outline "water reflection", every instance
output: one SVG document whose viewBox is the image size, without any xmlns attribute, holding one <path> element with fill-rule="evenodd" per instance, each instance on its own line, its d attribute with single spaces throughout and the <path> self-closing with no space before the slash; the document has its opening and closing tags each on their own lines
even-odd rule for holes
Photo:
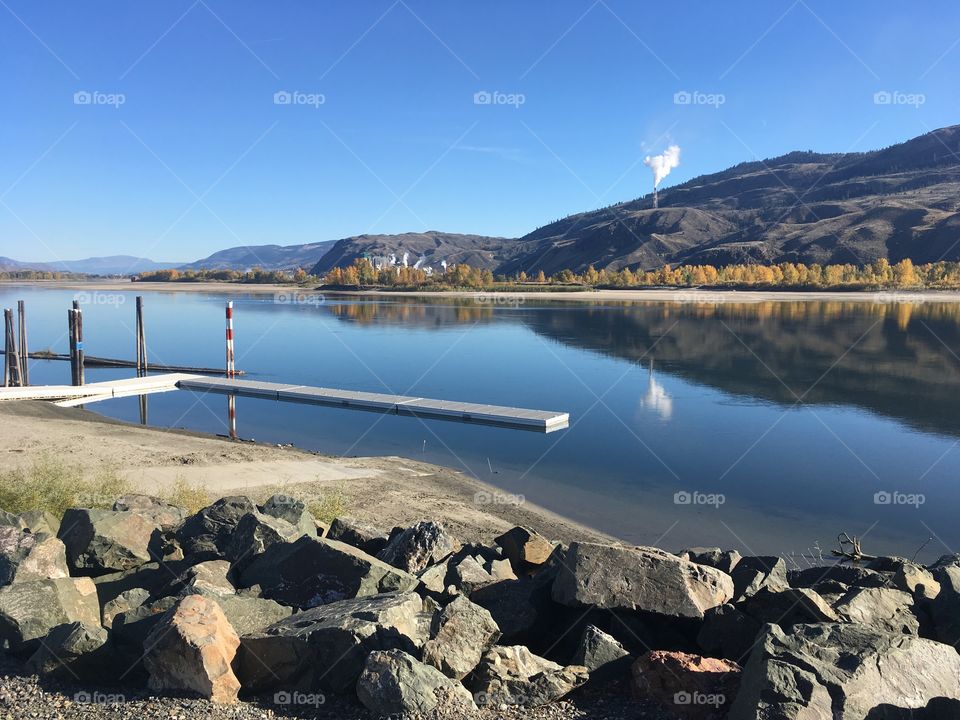
<svg viewBox="0 0 960 720">
<path fill-rule="evenodd" d="M 640 403 L 642 407 L 651 411 L 660 417 L 661 420 L 668 421 L 672 418 L 673 412 L 673 400 L 667 392 L 663 385 L 654 378 L 653 361 L 651 360 L 649 365 L 647 390 Z"/>
</svg>

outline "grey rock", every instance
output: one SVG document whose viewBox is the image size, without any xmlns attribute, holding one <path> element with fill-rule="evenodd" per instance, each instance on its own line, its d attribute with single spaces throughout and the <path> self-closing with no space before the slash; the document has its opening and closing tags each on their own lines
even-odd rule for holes
<svg viewBox="0 0 960 720">
<path fill-rule="evenodd" d="M 293 543 L 278 543 L 271 546 L 240 574 L 239 586 L 261 585 L 265 596 L 287 605 L 303 608 L 308 608 L 345 599 L 368 596 L 383 592 L 411 590 L 418 585 L 417 578 L 377 559 L 350 545 L 332 540 L 303 536 Z"/>
<path fill-rule="evenodd" d="M 552 604 L 550 597 L 550 588 L 553 580 L 542 573 L 533 577 L 501 582 L 487 585 L 471 593 L 469 599 L 488 610 L 505 638 L 516 638 L 532 630 L 540 618 L 547 615 Z"/>
<path fill-rule="evenodd" d="M 815 591 L 805 588 L 789 588 L 778 591 L 773 591 L 763 588 L 736 605 L 741 612 L 762 623 L 776 624 L 785 627 L 801 623 L 835 622 L 839 620 L 838 616 L 826 601 Z"/>
<path fill-rule="evenodd" d="M 591 681 L 597 680 L 602 681 L 624 676 L 629 672 L 632 660 L 631 656 L 617 640 L 592 624 L 587 624 L 581 634 L 577 648 L 572 659 L 572 664 L 586 667 L 589 672 Z"/>
<path fill-rule="evenodd" d="M 700 564 L 709 566 L 730 574 L 742 556 L 737 550 L 724 550 L 717 548 L 692 547 L 686 549 L 678 554 L 682 558 Z"/>
<path fill-rule="evenodd" d="M 941 588 L 939 583 L 934 577 L 933 573 L 925 568 L 915 563 L 906 561 L 900 564 L 894 572 L 892 580 L 893 586 L 899 589 L 910 593 L 916 597 L 931 600 L 936 598 Z"/>
<path fill-rule="evenodd" d="M 558 603 L 572 607 L 593 606 L 604 609 L 644 611 L 672 617 L 702 618 L 705 610 L 731 600 L 734 586 L 730 576 L 714 568 L 690 562 L 656 548 L 615 546 L 590 543 L 572 543 L 552 587 L 552 597 Z"/>
<path fill-rule="evenodd" d="M 197 556 L 203 559 L 213 559 L 226 556 L 227 548 L 240 521 L 245 515 L 258 512 L 252 500 L 244 496 L 233 496 L 219 499 L 211 505 L 188 517 L 176 533 L 177 540 L 187 556 Z"/>
<path fill-rule="evenodd" d="M 706 655 L 725 658 L 741 663 L 750 654 L 763 627 L 763 623 L 747 615 L 731 604 L 725 604 L 706 610 L 697 638 L 697 643 Z"/>
<path fill-rule="evenodd" d="M 954 565 L 947 565 L 937 568 L 936 575 L 941 589 L 937 596 L 929 605 L 930 614 L 933 626 L 933 636 L 941 642 L 956 647 L 960 646 L 960 566 Z"/>
<path fill-rule="evenodd" d="M 108 632 L 98 624 L 92 625 L 80 621 L 56 626 L 49 633 L 28 661 L 29 668 L 41 675 L 49 675 L 67 679 L 78 679 L 100 683 L 110 679 L 112 661 L 111 648 L 108 644 Z"/>
<path fill-rule="evenodd" d="M 404 714 L 432 712 L 438 705 L 447 708 L 458 705 L 461 712 L 477 710 L 470 694 L 460 683 L 450 679 L 433 667 L 423 664 L 401 649 L 370 652 L 357 683 L 357 694 L 363 706 L 382 717 Z"/>
<path fill-rule="evenodd" d="M 127 659 L 127 670 L 124 675 L 135 674 L 140 668 L 144 647 L 147 638 L 163 617 L 176 603 L 178 598 L 170 596 L 146 602 L 129 610 L 118 613 L 114 616 L 111 628 L 112 639 L 119 652 Z"/>
<path fill-rule="evenodd" d="M 524 646 L 497 646 L 485 653 L 477 669 L 468 680 L 467 687 L 473 691 L 475 703 L 481 706 L 495 706 L 503 705 L 533 707 L 544 705 L 559 699 L 586 682 L 590 678 L 586 667 L 573 665 L 564 667 L 533 654 Z"/>
<path fill-rule="evenodd" d="M 447 531 L 443 524 L 425 520 L 405 529 L 391 538 L 386 545 L 377 555 L 378 559 L 410 573 L 418 573 L 430 566 L 441 562 L 460 548 L 460 542 Z"/>
<path fill-rule="evenodd" d="M 281 518 L 258 512 L 245 514 L 239 521 L 225 548 L 225 554 L 233 565 L 235 574 L 239 574 L 272 545 L 282 542 L 292 542 L 306 534 L 301 528 Z"/>
<path fill-rule="evenodd" d="M 756 593 L 761 589 L 765 589 L 776 592 L 789 588 L 786 572 L 786 567 L 782 558 L 774 556 L 749 556 L 741 558 L 731 573 L 735 587 L 734 600 L 738 601 Z"/>
<path fill-rule="evenodd" d="M 231 595 L 224 595 L 204 589 L 193 588 L 184 592 L 188 594 L 199 594 L 217 602 L 230 624 L 240 636 L 256 633 L 280 621 L 290 617 L 293 612 L 292 608 L 280 604 L 275 601 L 250 595 L 235 594 Z"/>
<path fill-rule="evenodd" d="M 94 579 L 100 602 L 102 607 L 108 602 L 126 591 L 138 588 L 147 590 L 152 597 L 161 597 L 167 594 L 166 590 L 172 581 L 177 578 L 191 566 L 190 562 L 182 561 L 167 563 L 148 563 L 132 570 L 102 575 Z"/>
<path fill-rule="evenodd" d="M 118 615 L 129 611 L 139 607 L 149 600 L 150 594 L 145 588 L 133 588 L 122 592 L 116 597 L 103 604 L 103 608 L 101 614 L 101 621 L 104 628 L 112 628 L 114 618 Z"/>
<path fill-rule="evenodd" d="M 325 538 L 346 543 L 375 556 L 386 546 L 388 539 L 388 534 L 381 529 L 348 517 L 339 517 L 334 519 L 326 533 Z"/>
<path fill-rule="evenodd" d="M 75 574 L 95 576 L 132 569 L 151 561 L 150 545 L 152 537 L 159 528 L 153 521 L 135 512 L 92 509 L 70 509 L 65 512 L 60 526 L 59 537 L 66 547 L 67 559 Z"/>
<path fill-rule="evenodd" d="M 838 582 L 848 586 L 867 587 L 886 587 L 889 583 L 889 577 L 877 571 L 856 565 L 838 563 L 833 565 L 823 566 L 817 566 L 788 572 L 787 577 L 791 587 L 800 588 L 804 587 L 817 590 L 821 583 L 832 581 Z"/>
<path fill-rule="evenodd" d="M 306 610 L 274 624 L 261 631 L 243 636 L 237 660 L 237 673 L 245 689 L 255 692 L 270 688 L 293 686 L 343 693 L 353 690 L 371 651 L 398 649 L 417 656 L 429 637 L 433 612 L 415 592 L 382 594 L 371 597 L 346 600 Z"/>
<path fill-rule="evenodd" d="M 960 655 L 950 646 L 908 635 L 885 633 L 863 625 L 851 624 L 797 625 L 786 631 L 776 626 L 768 626 L 761 642 L 743 670 L 740 690 L 729 713 L 729 720 L 804 720 L 808 718 L 830 720 L 860 720 L 878 718 L 884 707 L 924 708 L 936 697 L 960 699 Z"/>
<path fill-rule="evenodd" d="M 80 622 L 97 627 L 100 623 L 100 610 L 95 585 L 90 578 L 58 578 L 54 579 L 18 582 L 0 589 L 0 641 L 6 641 L 14 651 L 30 650 L 55 627 L 67 623 Z"/>
<path fill-rule="evenodd" d="M 484 653 L 491 648 L 501 636 L 500 630 L 487 610 L 475 604 L 465 597 L 461 596 L 455 599 L 436 616 L 430 639 L 424 646 L 422 656 L 423 662 L 441 671 L 445 676 L 461 681 L 476 667 Z"/>
<path fill-rule="evenodd" d="M 224 560 L 208 560 L 189 567 L 178 576 L 174 577 L 168 585 L 155 594 L 162 596 L 191 594 L 197 591 L 204 590 L 217 595 L 233 595 L 237 591 L 228 578 L 231 567 L 230 563 Z"/>
<path fill-rule="evenodd" d="M 865 624 L 885 632 L 918 635 L 920 623 L 914 612 L 914 600 L 911 594 L 903 591 L 886 588 L 853 588 L 832 607 L 845 622 Z"/>
<path fill-rule="evenodd" d="M 19 581 L 48 579 L 69 577 L 65 546 L 60 540 L 45 533 L 35 534 L 14 526 L 0 526 L 0 586 Z"/>
<path fill-rule="evenodd" d="M 172 531 L 179 527 L 184 521 L 188 514 L 185 509 L 148 495 L 131 493 L 124 495 L 117 499 L 112 508 L 115 511 L 128 511 L 137 513 L 147 518 L 163 531 Z"/>
<path fill-rule="evenodd" d="M 266 515 L 283 520 L 298 528 L 302 534 L 313 536 L 318 534 L 317 529 L 317 522 L 313 515 L 308 511 L 302 501 L 292 496 L 281 494 L 274 494 L 260 508 L 261 512 Z"/>
<path fill-rule="evenodd" d="M 17 517 L 17 520 L 20 527 L 35 534 L 44 533 L 54 537 L 58 535 L 60 524 L 60 520 L 49 511 L 39 510 L 31 510 L 20 513 Z"/>
</svg>

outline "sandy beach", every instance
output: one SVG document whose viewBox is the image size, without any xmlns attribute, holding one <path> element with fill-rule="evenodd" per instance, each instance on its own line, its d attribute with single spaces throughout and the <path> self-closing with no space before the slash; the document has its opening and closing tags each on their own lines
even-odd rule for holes
<svg viewBox="0 0 960 720">
<path fill-rule="evenodd" d="M 819 291 L 790 291 L 677 288 L 649 289 L 605 289 L 601 290 L 505 292 L 494 289 L 483 291 L 453 291 L 331 290 L 273 284 L 247 284 L 220 282 L 133 282 L 121 280 L 55 281 L 4 281 L 5 285 L 81 291 L 116 292 L 120 291 L 221 293 L 240 295 L 272 295 L 288 298 L 294 293 L 305 296 L 357 296 L 387 299 L 397 297 L 447 298 L 474 300 L 480 302 L 519 300 L 525 301 L 612 302 L 672 302 L 694 304 L 824 301 L 887 303 L 960 302 L 960 291 L 947 290 Z"/>
<path fill-rule="evenodd" d="M 214 497 L 245 493 L 255 498 L 277 491 L 305 497 L 320 495 L 332 487 L 346 496 L 346 514 L 386 529 L 428 519 L 443 521 L 463 540 L 489 543 L 497 535 L 515 525 L 527 525 L 556 540 L 611 539 L 606 535 L 447 468 L 396 457 L 334 458 L 292 448 L 247 442 L 180 430 L 165 430 L 122 423 L 79 408 L 63 408 L 36 401 L 7 401 L 0 404 L 0 423 L 5 428 L 0 438 L 1 468 L 27 467 L 43 457 L 56 458 L 79 468 L 88 476 L 104 466 L 113 467 L 136 491 L 161 495 L 181 479 L 194 486 L 201 485 Z"/>
</svg>

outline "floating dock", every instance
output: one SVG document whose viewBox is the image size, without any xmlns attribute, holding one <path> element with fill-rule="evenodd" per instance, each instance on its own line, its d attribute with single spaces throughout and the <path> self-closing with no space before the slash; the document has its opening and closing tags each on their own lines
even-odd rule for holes
<svg viewBox="0 0 960 720">
<path fill-rule="evenodd" d="M 59 385 L 0 388 L 0 400 L 50 400 L 61 406 L 74 406 L 115 398 L 143 395 L 180 389 L 197 392 L 310 404 L 393 414 L 506 427 L 547 433 L 566 428 L 569 424 L 568 413 L 433 399 L 298 385 L 232 379 L 210 378 L 190 374 L 170 373 L 160 375 L 86 384 L 82 386 Z"/>
<path fill-rule="evenodd" d="M 568 413 L 442 400 L 299 385 L 242 380 L 197 377 L 181 379 L 177 387 L 189 390 L 329 406 L 435 419 L 449 420 L 550 432 L 568 427 L 569 421 Z"/>
</svg>

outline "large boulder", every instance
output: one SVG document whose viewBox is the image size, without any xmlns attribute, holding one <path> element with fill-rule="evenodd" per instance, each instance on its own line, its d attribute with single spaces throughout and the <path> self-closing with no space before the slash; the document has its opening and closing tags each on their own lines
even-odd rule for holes
<svg viewBox="0 0 960 720">
<path fill-rule="evenodd" d="M 851 588 L 833 607 L 842 620 L 846 622 L 865 624 L 886 632 L 919 635 L 920 622 L 914 612 L 914 601 L 911 593 L 888 588 L 859 588 Z"/>
<path fill-rule="evenodd" d="M 190 563 L 182 560 L 168 563 L 160 563 L 156 562 L 148 563 L 132 570 L 102 575 L 93 579 L 96 586 L 102 608 L 107 603 L 127 591 L 135 589 L 144 589 L 153 597 L 157 598 L 167 594 L 167 590 L 172 580 L 178 577 L 191 567 Z"/>
<path fill-rule="evenodd" d="M 236 668 L 244 688 L 255 692 L 270 688 L 290 686 L 306 687 L 341 693 L 352 691 L 363 669 L 366 656 L 374 650 L 401 649 L 417 657 L 429 636 L 433 612 L 415 592 L 382 594 L 371 597 L 346 600 L 305 610 L 255 633 L 242 637 Z"/>
<path fill-rule="evenodd" d="M 639 657 L 632 667 L 632 690 L 635 696 L 655 700 L 674 717 L 690 720 L 711 720 L 724 717 L 726 709 L 736 696 L 740 679 L 741 667 L 735 662 L 680 652 L 662 651 L 650 651 Z"/>
<path fill-rule="evenodd" d="M 423 647 L 423 662 L 436 668 L 451 679 L 462 680 L 476 667 L 484 653 L 491 648 L 500 637 L 501 633 L 489 612 L 463 596 L 458 596 L 436 616 L 430 639 Z"/>
<path fill-rule="evenodd" d="M 787 577 L 786 566 L 782 558 L 775 556 L 747 556 L 740 559 L 730 574 L 733 579 L 735 589 L 734 600 L 738 601 L 754 594 L 763 588 L 773 592 L 779 592 L 790 587 Z"/>
<path fill-rule="evenodd" d="M 877 571 L 862 566 L 843 563 L 837 563 L 829 566 L 816 566 L 787 572 L 787 577 L 791 587 L 817 589 L 818 585 L 827 582 L 838 582 L 847 586 L 868 587 L 883 587 L 888 585 L 889 577 Z"/>
<path fill-rule="evenodd" d="M 66 679 L 72 678 L 101 683 L 111 678 L 112 660 L 112 649 L 108 644 L 108 632 L 99 625 L 91 625 L 81 621 L 55 626 L 43 640 L 28 662 L 29 667 L 40 675 L 50 675 Z"/>
<path fill-rule="evenodd" d="M 14 651 L 33 649 L 55 626 L 78 621 L 91 626 L 100 626 L 100 608 L 95 585 L 90 578 L 57 578 L 46 580 L 24 581 L 0 588 L 0 641 L 6 641 Z"/>
<path fill-rule="evenodd" d="M 189 595 L 179 601 L 166 613 L 147 639 L 144 664 L 149 674 L 149 687 L 155 690 L 176 690 L 194 692 L 217 703 L 228 704 L 236 702 L 240 685 L 231 666 L 240 643 L 239 638 L 215 601 L 200 595 Z"/>
<path fill-rule="evenodd" d="M 94 576 L 133 569 L 151 561 L 150 547 L 152 538 L 158 527 L 152 520 L 135 512 L 94 509 L 70 509 L 65 512 L 60 526 L 59 537 L 66 547 L 67 559 L 75 574 Z"/>
<path fill-rule="evenodd" d="M 504 581 L 484 586 L 470 594 L 470 600 L 488 610 L 503 634 L 503 639 L 509 640 L 513 644 L 524 644 L 516 642 L 536 627 L 539 621 L 549 619 L 550 611 L 557 608 L 551 599 L 552 573 L 542 572 L 522 579 Z"/>
<path fill-rule="evenodd" d="M 179 527 L 188 515 L 185 509 L 151 496 L 131 493 L 119 497 L 112 506 L 113 511 L 125 511 L 134 512 L 147 518 L 163 531 L 172 531 Z"/>
<path fill-rule="evenodd" d="M 558 603 L 573 607 L 593 606 L 613 610 L 639 610 L 672 617 L 701 618 L 706 610 L 730 600 L 735 589 L 730 576 L 713 568 L 683 560 L 677 556 L 652 547 L 629 547 L 588 543 L 572 543 L 552 587 L 552 597 Z"/>
<path fill-rule="evenodd" d="M 412 590 L 419 583 L 416 577 L 383 562 L 350 545 L 337 541 L 305 536 L 292 543 L 278 543 L 271 546 L 240 574 L 239 582 L 242 587 L 260 585 L 265 596 L 287 605 L 303 608 L 309 608 L 341 600 L 372 595 L 384 592 Z"/>
<path fill-rule="evenodd" d="M 910 593 L 916 597 L 930 600 L 935 598 L 940 591 L 941 587 L 931 571 L 918 564 L 908 561 L 903 561 L 894 571 L 892 580 L 894 587 Z"/>
<path fill-rule="evenodd" d="M 179 575 L 171 578 L 171 582 L 164 588 L 155 594 L 159 596 L 191 594 L 198 591 L 208 591 L 217 595 L 233 595 L 236 591 L 234 587 L 228 578 L 228 574 L 231 568 L 230 563 L 224 560 L 208 560 L 190 566 Z"/>
<path fill-rule="evenodd" d="M 418 573 L 431 565 L 439 563 L 461 547 L 460 542 L 447 531 L 443 524 L 424 520 L 394 535 L 377 555 L 378 559 L 410 573 Z"/>
<path fill-rule="evenodd" d="M 587 624 L 581 634 L 578 645 L 572 659 L 572 664 L 586 667 L 590 675 L 590 681 L 603 681 L 613 679 L 626 674 L 630 667 L 632 658 L 625 648 L 613 637 L 591 624 Z"/>
<path fill-rule="evenodd" d="M 144 650 L 148 649 L 147 639 L 177 602 L 178 598 L 169 596 L 147 602 L 115 615 L 111 625 L 111 637 L 114 646 L 125 667 L 120 676 L 121 681 L 145 678 L 143 663 Z"/>
<path fill-rule="evenodd" d="M 226 556 L 227 548 L 240 521 L 245 515 L 258 512 L 252 500 L 244 496 L 232 496 L 220 499 L 187 518 L 177 531 L 176 538 L 186 556 L 195 556 L 201 559 L 213 559 Z"/>
<path fill-rule="evenodd" d="M 495 706 L 506 705 L 532 707 L 544 705 L 559 699 L 586 682 L 590 678 L 587 669 L 582 666 L 562 666 L 533 654 L 525 646 L 497 646 L 485 653 L 478 667 L 468 680 L 466 685 L 473 691 L 476 704 L 483 706 Z"/>
<path fill-rule="evenodd" d="M 29 510 L 23 512 L 16 516 L 19 527 L 34 534 L 45 533 L 51 536 L 56 537 L 59 531 L 60 525 L 60 520 L 50 512 L 45 510 Z"/>
<path fill-rule="evenodd" d="M 517 526 L 495 538 L 495 542 L 502 548 L 503 554 L 510 561 L 514 571 L 519 577 L 536 571 L 546 564 L 555 550 L 555 545 L 534 530 L 521 526 Z"/>
<path fill-rule="evenodd" d="M 364 706 L 381 717 L 431 712 L 439 705 L 446 709 L 459 709 L 459 714 L 477 709 L 470 694 L 459 682 L 451 679 L 433 667 L 423 664 L 401 649 L 370 652 L 357 683 L 357 695 Z"/>
<path fill-rule="evenodd" d="M 65 547 L 61 541 L 44 533 L 36 534 L 11 526 L 0 526 L 0 585 L 6 585 L 17 581 L 49 579 L 69 577 Z"/>
<path fill-rule="evenodd" d="M 333 520 L 324 537 L 328 539 L 343 542 L 362 550 L 368 554 L 376 556 L 386 545 L 388 541 L 388 534 L 381 529 L 348 517 L 339 517 Z"/>
<path fill-rule="evenodd" d="M 743 671 L 740 690 L 729 713 L 729 720 L 804 720 L 808 718 L 830 720 L 858 720 L 893 717 L 882 713 L 889 707 L 905 709 L 924 708 L 936 697 L 960 699 L 960 655 L 950 646 L 908 635 L 887 633 L 863 625 L 826 623 L 795 626 L 788 630 L 770 624 Z"/>
</svg>

